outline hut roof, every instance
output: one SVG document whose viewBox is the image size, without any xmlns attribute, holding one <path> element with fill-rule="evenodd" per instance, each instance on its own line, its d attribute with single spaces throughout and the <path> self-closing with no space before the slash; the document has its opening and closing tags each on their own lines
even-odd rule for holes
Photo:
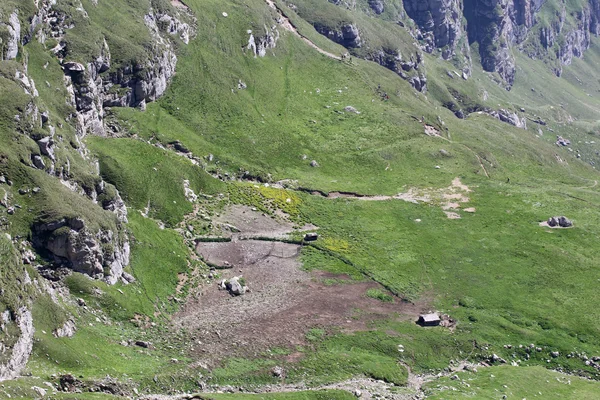
<svg viewBox="0 0 600 400">
<path fill-rule="evenodd" d="M 431 313 L 429 314 L 424 314 L 420 315 L 420 319 L 424 322 L 436 322 L 440 321 L 440 317 L 438 313 Z"/>
</svg>

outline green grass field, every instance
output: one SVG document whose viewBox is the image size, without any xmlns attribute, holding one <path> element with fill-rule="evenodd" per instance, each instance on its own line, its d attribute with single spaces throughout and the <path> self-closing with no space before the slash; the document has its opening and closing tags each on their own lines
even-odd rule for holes
<svg viewBox="0 0 600 400">
<path fill-rule="evenodd" d="M 515 51 L 518 69 L 511 92 L 495 82 L 497 77 L 482 70 L 474 53 L 473 77 L 466 81 L 447 76 L 458 67 L 433 55 L 424 54 L 429 91 L 419 94 L 393 72 L 357 57 L 382 46 L 414 51 L 409 34 L 397 24 L 399 5 L 395 2 L 377 19 L 363 0 L 352 10 L 320 0 L 300 0 L 296 10 L 277 2 L 302 35 L 335 55 L 345 50 L 318 34 L 312 26 L 322 21 L 334 26 L 351 21 L 362 27 L 366 45 L 349 61 L 341 62 L 321 54 L 294 34 L 281 28 L 277 46 L 258 59 L 245 50 L 250 30 L 258 37 L 274 24 L 277 13 L 261 0 L 186 0 L 196 18 L 197 37 L 186 46 L 178 44 L 178 69 L 165 96 L 142 111 L 128 108 L 110 110 L 124 128 L 122 137 L 87 137 L 84 144 L 100 170 L 80 156 L 61 68 L 45 46 L 35 41 L 24 46 L 29 71 L 40 92 L 34 104 L 49 112 L 56 129 L 58 168 L 69 166 L 73 179 L 83 187 L 96 185 L 101 178 L 118 189 L 130 212 L 123 232 L 132 240 L 132 260 L 127 270 L 136 278 L 135 284 L 110 286 L 75 273 L 64 280 L 72 297 L 85 299 L 87 311 L 67 298 L 54 302 L 47 293 L 20 288 L 24 273 L 12 244 L 0 233 L 0 306 L 13 310 L 32 299 L 36 333 L 27 377 L 7 383 L 0 392 L 25 399 L 54 374 L 71 373 L 93 382 L 109 375 L 144 393 L 197 392 L 200 382 L 251 388 L 279 382 L 270 371 L 277 364 L 287 370 L 286 383 L 318 387 L 357 377 L 380 380 L 408 391 L 409 374 L 440 374 L 454 361 L 486 362 L 495 354 L 520 367 L 498 366 L 431 379 L 423 392 L 433 399 L 469 398 L 595 398 L 600 372 L 572 353 L 600 356 L 597 291 L 600 274 L 596 242 L 600 234 L 600 197 L 596 164 L 600 159 L 600 82 L 595 76 L 600 58 L 599 39 L 558 78 L 551 70 L 553 60 L 531 60 Z M 175 329 L 170 322 L 190 287 L 206 279 L 197 277 L 176 293 L 181 276 L 208 272 L 193 254 L 193 235 L 183 232 L 189 225 L 210 231 L 210 219 L 228 204 L 245 204 L 270 215 L 286 213 L 295 224 L 311 223 L 319 227 L 319 241 L 301 250 L 303 269 L 349 275 L 353 282 L 372 280 L 383 285 L 362 295 L 386 304 L 418 303 L 449 315 L 458 322 L 453 329 L 421 327 L 394 314 L 355 333 L 320 326 L 305 332 L 305 343 L 249 358 L 227 357 L 209 371 L 191 350 L 198 333 Z M 31 99 L 14 78 L 20 62 L 1 61 L 0 70 L 0 172 L 13 178 L 14 186 L 0 185 L 22 208 L 8 219 L 6 233 L 28 239 L 33 222 L 81 215 L 92 228 L 117 228 L 116 216 L 30 165 L 31 154 L 40 154 L 36 143 L 26 134 L 28 120 L 13 118 L 25 112 Z M 86 18 L 72 1 L 61 0 L 58 5 L 76 25 L 65 36 L 69 59 L 84 61 L 97 54 L 105 36 L 113 52 L 114 68 L 144 59 L 150 40 L 142 20 L 149 7 L 172 7 L 161 1 L 81 1 L 88 14 Z M 351 399 L 353 395 L 342 390 L 263 394 L 202 394 L 204 399 Z M 445 106 L 451 103 L 463 108 L 505 108 L 527 118 L 527 129 L 519 129 L 477 112 L 461 121 Z M 329 199 L 306 190 L 390 196 L 411 191 L 431 196 L 431 201 Z M 457 219 L 449 219 L 442 208 L 451 199 L 443 197 L 456 177 L 470 189 Z M 561 214 L 575 221 L 572 229 L 548 229 L 538 223 Z M 79 328 L 73 338 L 55 338 L 51 333 L 71 317 Z M 170 149 L 160 149 L 177 140 L 202 161 L 196 164 Z M 59 394 L 55 398 L 103 399 L 116 397 L 87 393 L 79 395 Z M 195 204 L 185 198 L 184 179 L 201 199 Z M 153 349 L 121 345 L 130 340 L 152 341 Z M 542 25 L 558 2 L 546 3 L 539 17 Z M 266 187 L 281 179 L 289 182 L 289 190 Z M 557 147 L 556 135 L 571 139 L 571 147 Z M 37 127 L 31 137 L 49 136 L 48 126 Z M 40 187 L 39 194 L 18 195 L 21 188 Z M 434 126 L 440 136 L 426 136 L 423 124 Z M 330 278 L 326 285 L 344 285 L 344 280 Z M 236 182 L 242 176 L 256 177 L 258 181 Z M 32 267 L 27 269 L 33 279 L 41 279 Z M 525 350 L 532 342 L 540 351 Z M 567 2 L 570 11 L 580 3 Z"/>
</svg>

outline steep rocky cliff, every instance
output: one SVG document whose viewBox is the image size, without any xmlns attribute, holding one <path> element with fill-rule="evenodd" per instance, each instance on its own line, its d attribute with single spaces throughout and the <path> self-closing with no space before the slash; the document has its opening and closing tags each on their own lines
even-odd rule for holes
<svg viewBox="0 0 600 400">
<path fill-rule="evenodd" d="M 578 2 L 546 2 L 542 0 L 465 0 L 462 4 L 458 1 L 444 0 L 415 1 L 405 0 L 404 6 L 409 17 L 413 19 L 420 29 L 419 41 L 424 50 L 431 53 L 436 48 L 440 51 L 443 58 L 447 59 L 456 54 L 458 49 L 464 54 L 468 54 L 468 49 L 459 45 L 465 32 L 468 36 L 468 44 L 476 43 L 484 70 L 491 72 L 497 72 L 510 89 L 514 81 L 516 68 L 514 52 L 520 50 L 533 58 L 543 59 L 553 62 L 553 68 L 560 77 L 563 65 L 569 65 L 574 57 L 581 57 L 590 45 L 590 35 L 599 33 L 600 6 L 597 0 Z"/>
<path fill-rule="evenodd" d="M 175 49 L 178 44 L 186 45 L 194 34 L 194 19 L 183 4 L 158 0 L 132 5 L 130 12 L 138 14 L 140 18 L 121 22 L 138 24 L 135 40 L 122 38 L 109 30 L 99 32 L 92 24 L 97 23 L 103 28 L 116 18 L 112 5 L 79 1 L 42 0 L 23 3 L 10 1 L 0 7 L 0 60 L 13 60 L 0 71 L 0 80 L 4 88 L 18 94 L 6 108 L 13 121 L 9 131 L 15 135 L 10 149 L 6 147 L 4 157 L 17 157 L 21 165 L 6 163 L 0 184 L 3 206 L 10 215 L 21 213 L 18 196 L 35 197 L 43 206 L 31 218 L 31 243 L 45 258 L 48 264 L 40 269 L 43 275 L 52 279 L 58 276 L 52 269 L 66 267 L 112 284 L 120 280 L 128 284 L 134 278 L 123 270 L 129 263 L 129 239 L 126 233 L 127 209 L 118 191 L 99 177 L 97 163 L 89 154 L 82 139 L 88 134 L 105 136 L 112 133 L 105 122 L 105 116 L 110 107 L 141 107 L 162 96 L 175 72 L 177 60 Z M 56 86 L 56 99 L 61 112 L 55 113 L 54 99 L 42 98 L 29 71 L 27 45 L 35 41 L 53 56 L 42 68 L 65 74 L 61 80 L 41 82 L 49 88 Z M 51 177 L 50 186 L 42 184 L 35 170 L 41 171 Z M 80 37 L 86 35 L 91 40 L 83 46 Z M 16 176 L 31 176 L 20 180 Z"/>
<path fill-rule="evenodd" d="M 407 14 L 416 24 L 419 28 L 415 36 L 422 44 L 423 49 L 429 53 L 433 53 L 436 49 L 440 51 L 442 58 L 447 60 L 454 57 L 459 61 L 465 73 L 470 76 L 471 62 L 470 51 L 468 45 L 466 28 L 463 22 L 462 2 L 458 0 L 404 0 L 404 7 Z"/>
<path fill-rule="evenodd" d="M 84 9 L 63 7 L 55 9 L 56 0 L 41 1 L 37 14 L 31 19 L 31 27 L 25 41 L 31 40 L 35 35 L 42 44 L 49 38 L 58 43 L 52 50 L 62 64 L 69 87 L 72 93 L 72 104 L 76 106 L 79 135 L 89 134 L 106 135 L 104 123 L 105 107 L 139 107 L 144 108 L 146 103 L 154 101 L 163 94 L 169 81 L 174 74 L 177 61 L 172 39 L 176 38 L 186 45 L 194 33 L 193 27 L 178 18 L 191 18 L 183 11 L 178 11 L 174 8 L 149 9 L 143 17 L 149 45 L 145 53 L 136 59 L 125 62 L 113 62 L 109 40 L 103 36 L 100 47 L 87 57 L 72 52 L 67 32 L 73 28 L 72 19 L 67 12 L 81 13 L 83 20 L 89 18 Z"/>
<path fill-rule="evenodd" d="M 479 53 L 482 66 L 485 71 L 497 73 L 504 82 L 507 89 L 512 87 L 516 74 L 515 52 L 520 50 L 532 58 L 545 60 L 559 77 L 562 72 L 562 66 L 570 64 L 574 57 L 582 57 L 590 45 L 590 36 L 600 34 L 600 0 L 581 1 L 507 0 L 404 0 L 402 4 L 404 12 L 394 16 L 392 20 L 407 28 L 422 51 L 432 54 L 438 54 L 442 59 L 452 61 L 454 65 L 462 70 L 463 77 L 467 80 L 471 73 L 473 48 Z M 426 75 L 423 67 L 417 74 L 406 74 L 411 69 L 401 55 L 398 59 L 398 48 L 394 45 L 372 46 L 376 41 L 368 28 L 369 22 L 356 18 L 361 8 L 354 2 L 330 1 L 327 6 L 335 5 L 342 10 L 332 12 L 324 6 L 316 12 L 311 11 L 317 3 L 310 0 L 299 0 L 299 14 L 313 24 L 318 32 L 349 49 L 354 55 L 374 61 L 394 71 L 411 82 L 416 89 L 426 91 Z M 384 18 L 385 2 L 369 2 L 369 11 L 379 18 Z M 322 17 L 327 14 L 331 14 L 330 20 Z M 396 3 L 388 2 L 388 7 Z"/>
</svg>

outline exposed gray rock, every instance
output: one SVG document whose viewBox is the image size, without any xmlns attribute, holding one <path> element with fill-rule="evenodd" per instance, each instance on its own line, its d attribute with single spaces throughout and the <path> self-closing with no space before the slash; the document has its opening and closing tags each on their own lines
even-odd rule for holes
<svg viewBox="0 0 600 400">
<path fill-rule="evenodd" d="M 231 294 L 236 296 L 243 295 L 247 291 L 247 287 L 242 285 L 240 282 L 241 276 L 239 277 L 237 276 L 225 281 L 225 287 Z"/>
<path fill-rule="evenodd" d="M 559 216 L 555 217 L 552 217 L 548 219 L 547 224 L 551 227 L 561 227 L 565 228 L 572 227 L 573 225 L 572 221 L 567 218 L 564 216 Z"/>
<path fill-rule="evenodd" d="M 14 318 L 14 322 L 18 325 L 20 331 L 20 335 L 13 347 L 9 359 L 3 363 L 0 363 L 0 381 L 12 379 L 18 376 L 25 366 L 31 353 L 33 342 L 34 329 L 32 315 L 30 311 L 25 306 L 18 309 Z M 9 312 L 8 317 L 12 318 Z M 3 319 L 5 318 L 3 313 Z"/>
<path fill-rule="evenodd" d="M 249 37 L 248 43 L 246 49 L 251 51 L 254 55 L 254 57 L 262 57 L 266 56 L 267 50 L 275 48 L 280 36 L 279 35 L 279 31 L 274 27 L 270 30 L 265 24 L 264 29 L 265 33 L 261 36 L 255 36 L 252 31 L 248 31 Z"/>
<path fill-rule="evenodd" d="M 127 238 L 120 238 L 111 230 L 101 230 L 94 234 L 87 228 L 84 221 L 79 218 L 70 218 L 44 223 L 36 223 L 33 228 L 33 243 L 36 248 L 49 252 L 57 263 L 65 266 L 77 272 L 83 273 L 97 279 L 102 279 L 111 285 L 116 283 L 123 276 L 123 268 L 129 263 L 130 247 Z"/>
<path fill-rule="evenodd" d="M 425 92 L 427 87 L 427 78 L 423 75 L 419 74 L 419 75 L 411 77 L 408 81 L 414 89 L 420 92 Z"/>
<path fill-rule="evenodd" d="M 48 136 L 41 139 L 37 141 L 40 151 L 43 155 L 48 156 L 52 161 L 56 161 L 56 159 L 53 146 L 54 146 L 54 142 L 52 138 Z"/>
<path fill-rule="evenodd" d="M 32 155 L 32 159 L 33 165 L 37 168 L 41 170 L 45 170 L 46 168 L 46 166 L 41 156 L 37 155 Z"/>
<path fill-rule="evenodd" d="M 67 62 L 63 63 L 63 68 L 65 72 L 72 73 L 81 73 L 85 71 L 85 67 L 82 63 L 74 62 L 70 61 L 72 62 Z"/>
<path fill-rule="evenodd" d="M 497 111 L 489 111 L 488 114 L 498 119 L 503 122 L 508 123 L 516 127 L 523 129 L 527 129 L 526 118 L 519 118 L 518 114 L 504 109 L 500 109 Z"/>
<path fill-rule="evenodd" d="M 64 323 L 62 327 L 56 329 L 53 333 L 54 336 L 58 338 L 65 337 L 71 337 L 75 334 L 76 328 L 75 324 L 73 320 L 69 319 Z"/>
<path fill-rule="evenodd" d="M 370 8 L 377 14 L 382 14 L 384 11 L 384 4 L 383 0 L 369 0 L 369 2 L 368 3 Z"/>
<path fill-rule="evenodd" d="M 347 48 L 356 48 L 361 47 L 362 43 L 358 27 L 354 24 L 345 24 L 338 28 L 334 28 L 323 25 L 316 23 L 318 24 L 314 24 L 316 30 L 323 35 L 327 37 L 331 40 Z"/>
<path fill-rule="evenodd" d="M 392 50 L 385 48 L 384 48 L 370 52 L 366 57 L 366 59 L 373 61 L 396 73 L 403 79 L 407 81 L 417 90 L 425 93 L 427 80 L 422 68 L 423 58 L 419 52 L 416 52 L 407 59 L 405 59 L 399 50 Z"/>
<path fill-rule="evenodd" d="M 174 16 L 161 12 L 152 10 L 143 18 L 152 38 L 152 45 L 148 52 L 148 57 L 136 64 L 124 65 L 107 74 L 112 65 L 112 59 L 108 43 L 104 40 L 100 53 L 97 57 L 86 64 L 72 61 L 63 62 L 63 66 L 69 90 L 72 94 L 71 103 L 77 108 L 78 135 L 83 137 L 87 134 L 106 135 L 104 124 L 104 107 L 139 107 L 143 109 L 146 103 L 154 101 L 163 95 L 175 71 L 177 60 L 174 48 L 169 36 L 176 35 L 186 44 L 195 33 L 190 25 L 181 21 Z M 58 16 L 47 13 L 40 17 L 45 25 L 64 31 L 64 27 L 56 28 Z M 61 49 L 54 49 L 60 59 Z"/>
<path fill-rule="evenodd" d="M 409 17 L 415 21 L 422 31 L 432 33 L 435 47 L 440 48 L 447 46 L 454 49 L 461 38 L 465 36 L 461 20 L 462 16 L 462 6 L 460 0 L 404 0 L 404 8 Z"/>
<path fill-rule="evenodd" d="M 565 147 L 570 145 L 571 143 L 569 139 L 566 139 L 559 135 L 557 135 L 556 145 L 559 146 L 563 146 Z"/>
<path fill-rule="evenodd" d="M 274 366 L 271 371 L 273 376 L 281 379 L 285 377 L 285 369 L 280 366 Z"/>
<path fill-rule="evenodd" d="M 8 43 L 6 44 L 5 55 L 0 54 L 0 58 L 3 58 L 7 60 L 11 60 L 16 58 L 18 54 L 19 44 L 21 37 L 21 27 L 17 9 L 10 15 L 7 26 L 8 34 Z"/>
<path fill-rule="evenodd" d="M 126 272 L 123 272 L 122 277 L 124 281 L 124 283 L 131 283 L 135 282 L 135 278 L 130 274 Z"/>
<path fill-rule="evenodd" d="M 151 348 L 153 344 L 147 341 L 135 341 L 135 345 L 144 348 Z"/>
<path fill-rule="evenodd" d="M 36 393 L 38 395 L 42 398 L 46 398 L 47 394 L 47 389 L 42 388 L 37 386 L 33 386 L 32 388 Z"/>
</svg>

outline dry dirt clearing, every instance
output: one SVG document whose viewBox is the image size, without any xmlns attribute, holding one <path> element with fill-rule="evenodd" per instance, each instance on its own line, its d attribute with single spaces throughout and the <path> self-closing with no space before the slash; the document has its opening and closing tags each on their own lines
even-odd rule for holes
<svg viewBox="0 0 600 400">
<path fill-rule="evenodd" d="M 369 196 L 346 192 L 330 192 L 325 196 L 330 199 L 336 199 L 340 198 L 353 199 L 365 201 L 377 201 L 400 200 L 411 202 L 416 204 L 423 203 L 438 205 L 444 212 L 449 219 L 460 219 L 461 215 L 457 211 L 462 209 L 464 212 L 473 213 L 477 211 L 474 207 L 462 208 L 470 199 L 467 194 L 472 191 L 468 186 L 462 183 L 459 177 L 456 177 L 448 187 L 439 189 L 427 188 L 423 189 L 411 188 L 408 191 L 392 196 L 381 195 Z M 315 191 L 311 194 L 318 195 L 323 195 L 321 192 Z"/>
<path fill-rule="evenodd" d="M 230 267 L 219 271 L 221 278 L 194 290 L 183 308 L 174 318 L 175 327 L 184 327 L 195 333 L 194 351 L 198 360 L 209 366 L 214 364 L 225 355 L 256 355 L 270 348 L 281 346 L 290 347 L 303 344 L 308 330 L 314 327 L 331 328 L 336 327 L 345 332 L 367 329 L 370 322 L 384 318 L 416 319 L 419 312 L 424 311 L 426 305 L 415 305 L 397 300 L 391 304 L 367 297 L 364 293 L 371 288 L 382 288 L 378 283 L 352 281 L 346 276 L 303 271 L 300 258 L 301 246 L 282 242 L 262 240 L 243 240 L 238 238 L 258 234 L 264 236 L 266 228 L 271 228 L 277 237 L 292 229 L 290 223 L 277 221 L 247 208 L 234 207 L 227 210 L 220 218 L 221 223 L 235 226 L 238 231 L 230 242 L 200 242 L 197 247 L 198 254 L 211 264 Z M 228 291 L 219 289 L 220 279 L 243 275 L 251 291 L 241 296 L 231 296 Z M 337 283 L 333 285 L 325 285 L 324 280 L 334 278 Z"/>
</svg>

